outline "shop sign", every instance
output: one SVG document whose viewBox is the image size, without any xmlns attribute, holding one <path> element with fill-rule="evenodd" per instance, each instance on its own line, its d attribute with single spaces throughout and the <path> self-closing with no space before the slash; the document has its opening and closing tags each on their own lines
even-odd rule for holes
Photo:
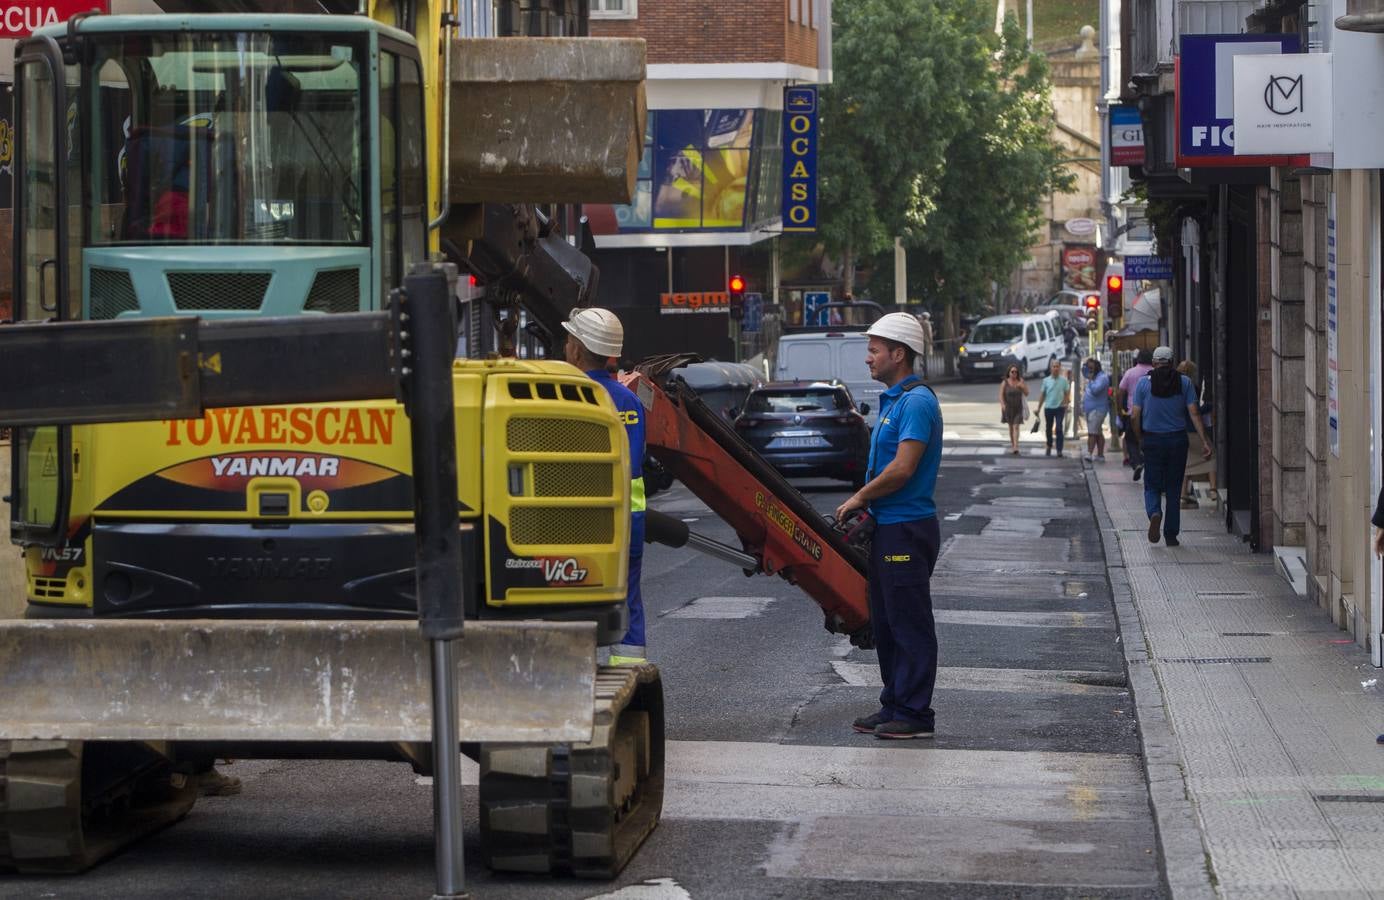
<svg viewBox="0 0 1384 900">
<path fill-rule="evenodd" d="M 725 313 L 730 310 L 729 292 L 719 291 L 717 292 L 686 292 L 664 293 L 660 295 L 660 310 L 662 314 L 694 314 Z"/>
<path fill-rule="evenodd" d="M 1328 196 L 1327 229 L 1326 233 L 1327 269 L 1327 357 L 1328 419 L 1329 450 L 1333 457 L 1340 458 L 1338 385 L 1339 379 L 1338 315 L 1337 209 L 1336 196 L 1333 191 Z"/>
<path fill-rule="evenodd" d="M 1062 250 L 1063 288 L 1068 290 L 1081 291 L 1093 290 L 1097 287 L 1096 270 L 1096 255 L 1095 248 L 1090 246 L 1067 246 Z"/>
<path fill-rule="evenodd" d="M 1177 60 L 1177 167 L 1235 166 L 1240 167 L 1306 165 L 1309 161 L 1305 155 L 1248 155 L 1236 153 L 1235 86 L 1234 61 L 1237 56 L 1298 53 L 1300 39 L 1294 34 L 1236 34 L 1232 35 L 1181 35 L 1181 52 Z"/>
<path fill-rule="evenodd" d="M 818 97 L 816 86 L 797 86 L 784 88 L 782 231 L 787 232 L 812 232 L 817 230 L 817 185 Z"/>
<path fill-rule="evenodd" d="M 1110 165 L 1115 166 L 1143 166 L 1145 162 L 1145 150 L 1142 121 L 1138 108 L 1130 105 L 1110 105 L 1109 110 L 1109 129 Z"/>
<path fill-rule="evenodd" d="M 0 0 L 0 39 L 26 38 L 39 28 L 65 21 L 77 13 L 93 11 L 108 12 L 108 3 L 97 0 Z"/>
<path fill-rule="evenodd" d="M 1171 280 L 1173 275 L 1172 259 L 1168 257 L 1146 256 L 1125 256 L 1124 261 L 1124 267 L 1125 277 L 1130 280 Z"/>
<path fill-rule="evenodd" d="M 1068 220 L 1065 224 L 1065 229 L 1071 234 L 1075 236 L 1088 236 L 1094 234 L 1096 230 L 1096 225 L 1095 221 L 1089 218 L 1080 217 Z"/>
<path fill-rule="evenodd" d="M 1332 151 L 1332 55 L 1327 53 L 1299 54 L 1242 55 L 1234 58 L 1234 117 L 1237 139 L 1234 151 L 1237 155 L 1285 153 L 1324 153 Z"/>
</svg>

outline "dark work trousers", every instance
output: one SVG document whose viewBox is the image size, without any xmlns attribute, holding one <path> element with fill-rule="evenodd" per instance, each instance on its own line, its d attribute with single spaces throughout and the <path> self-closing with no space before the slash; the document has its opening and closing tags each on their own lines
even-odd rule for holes
<svg viewBox="0 0 1384 900">
<path fill-rule="evenodd" d="M 873 537 L 869 569 L 869 603 L 873 635 L 884 687 L 879 698 L 885 718 L 934 727 L 935 714 L 931 702 L 937 674 L 937 642 L 929 582 L 939 552 L 940 530 L 936 516 L 902 523 L 878 525 Z"/>
<path fill-rule="evenodd" d="M 1066 411 L 1065 407 L 1050 408 L 1044 407 L 1046 445 L 1048 449 L 1052 449 L 1054 445 L 1054 428 L 1056 432 L 1056 449 L 1059 454 L 1063 451 L 1064 441 L 1064 423 Z"/>
<path fill-rule="evenodd" d="M 1163 534 L 1167 537 L 1176 537 L 1180 531 L 1180 501 L 1189 444 L 1187 432 L 1147 432 L 1143 433 L 1142 448 L 1143 463 L 1145 467 L 1143 477 L 1146 512 L 1150 517 L 1159 512 L 1163 513 Z M 1166 504 L 1161 502 L 1166 496 Z"/>
</svg>

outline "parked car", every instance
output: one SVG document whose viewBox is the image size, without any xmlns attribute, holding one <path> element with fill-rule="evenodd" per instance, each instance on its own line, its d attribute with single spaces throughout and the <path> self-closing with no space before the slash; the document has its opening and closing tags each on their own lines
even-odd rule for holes
<svg viewBox="0 0 1384 900">
<path fill-rule="evenodd" d="M 1041 314 L 1051 312 L 1055 312 L 1072 323 L 1081 334 L 1085 334 L 1089 326 L 1085 297 L 1099 295 L 1095 292 L 1077 292 L 1064 290 L 1041 302 L 1035 306 L 1033 312 Z"/>
<path fill-rule="evenodd" d="M 885 387 L 871 377 L 866 361 L 868 338 L 862 327 L 859 331 L 837 330 L 787 334 L 779 339 L 774 376 L 780 382 L 824 380 L 838 382 L 846 386 L 854 400 L 860 403 L 862 412 L 868 411 L 866 421 L 872 427 L 876 420 L 880 394 Z"/>
<path fill-rule="evenodd" d="M 786 476 L 827 477 L 850 481 L 857 489 L 864 484 L 868 457 L 870 434 L 864 415 L 866 404 L 858 408 L 847 386 L 838 382 L 815 381 L 811 382 L 771 382 L 751 392 L 744 409 L 735 422 L 736 431 L 767 461 Z"/>
<path fill-rule="evenodd" d="M 959 373 L 964 382 L 986 376 L 1003 378 L 1010 365 L 1018 365 L 1024 376 L 1041 374 L 1046 371 L 1051 361 L 1062 358 L 1065 350 L 1059 318 L 1042 314 L 990 316 L 977 323 L 965 344 L 958 348 Z"/>
</svg>

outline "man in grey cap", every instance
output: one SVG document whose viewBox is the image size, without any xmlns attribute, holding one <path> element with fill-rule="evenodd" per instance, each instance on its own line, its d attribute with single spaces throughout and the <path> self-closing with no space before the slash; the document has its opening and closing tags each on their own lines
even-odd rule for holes
<svg viewBox="0 0 1384 900">
<path fill-rule="evenodd" d="M 1190 421 L 1201 440 L 1203 458 L 1210 458 L 1212 450 L 1203 427 L 1195 388 L 1190 379 L 1173 369 L 1173 351 L 1168 346 L 1159 346 L 1152 353 L 1153 369 L 1135 385 L 1131 401 L 1131 420 L 1144 460 L 1144 494 L 1146 511 L 1149 517 L 1148 538 L 1151 543 L 1158 543 L 1161 531 L 1169 547 L 1179 546 L 1180 516 L 1179 501 L 1189 445 L 1187 427 Z M 1164 496 L 1168 500 L 1164 512 Z"/>
</svg>

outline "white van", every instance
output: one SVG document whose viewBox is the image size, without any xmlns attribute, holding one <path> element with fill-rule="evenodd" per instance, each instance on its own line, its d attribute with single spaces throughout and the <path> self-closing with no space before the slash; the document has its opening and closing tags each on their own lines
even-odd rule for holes
<svg viewBox="0 0 1384 900">
<path fill-rule="evenodd" d="M 983 377 L 1002 379 L 1011 365 L 1017 365 L 1026 377 L 1045 374 L 1052 360 L 1061 360 L 1065 354 L 1060 318 L 1056 316 L 1030 314 L 987 317 L 978 322 L 958 352 L 960 374 L 964 382 Z"/>
<path fill-rule="evenodd" d="M 871 378 L 866 362 L 868 336 L 862 332 L 829 331 L 783 335 L 779 340 L 774 377 L 775 381 L 839 381 L 845 385 L 870 426 L 874 426 L 878 416 L 879 396 L 885 386 Z"/>
</svg>

